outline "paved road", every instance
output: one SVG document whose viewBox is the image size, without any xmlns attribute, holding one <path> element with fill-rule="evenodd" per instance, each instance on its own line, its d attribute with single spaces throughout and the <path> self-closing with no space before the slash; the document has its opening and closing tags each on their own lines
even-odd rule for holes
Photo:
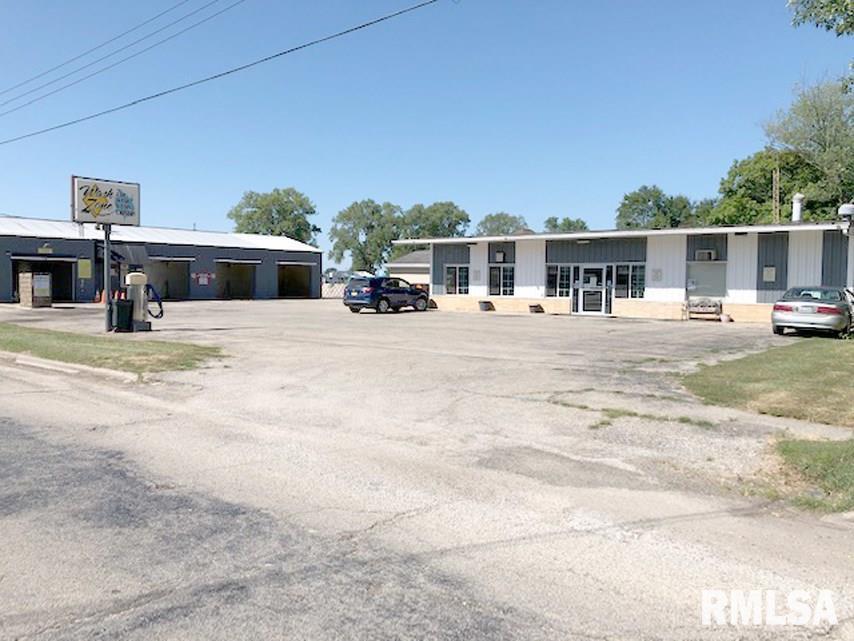
<svg viewBox="0 0 854 641">
<path fill-rule="evenodd" d="M 152 481 L 118 451 L 47 442 L 41 430 L 2 420 L 0 424 L 0 513 L 5 546 L 2 590 L 4 606 L 0 621 L 0 637 L 7 639 L 253 639 L 433 638 L 437 639 L 558 638 L 554 628 L 538 616 L 475 595 L 465 583 L 413 557 L 399 554 L 367 541 L 344 536 L 324 536 L 256 509 Z"/>
<path fill-rule="evenodd" d="M 230 357 L 204 370 L 163 375 L 139 387 L 0 365 L 0 475 L 0 541 L 14 541 L 14 552 L 0 559 L 0 635 L 4 638 L 223 638 L 708 639 L 849 638 L 853 635 L 854 527 L 845 518 L 821 519 L 740 492 L 765 474 L 771 442 L 782 430 L 841 438 L 851 432 L 698 405 L 672 375 L 708 361 L 784 343 L 762 327 L 453 314 L 350 315 L 331 303 L 279 301 L 267 303 L 196 303 L 169 306 L 157 337 L 223 345 Z M 842 625 L 830 631 L 699 627 L 700 590 L 705 589 L 833 589 Z M 2 307 L 0 319 L 97 332 L 101 319 L 92 308 L 23 313 Z M 644 414 L 619 416 L 603 426 L 603 407 Z"/>
</svg>

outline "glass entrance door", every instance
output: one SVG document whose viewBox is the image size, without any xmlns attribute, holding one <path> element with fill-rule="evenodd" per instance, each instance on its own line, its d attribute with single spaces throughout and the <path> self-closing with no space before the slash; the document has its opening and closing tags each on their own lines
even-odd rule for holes
<svg viewBox="0 0 854 641">
<path fill-rule="evenodd" d="M 594 314 L 606 314 L 606 292 L 605 267 L 601 266 L 597 266 L 593 267 L 585 266 L 582 270 L 579 292 L 580 303 L 579 308 L 579 313 Z"/>
</svg>

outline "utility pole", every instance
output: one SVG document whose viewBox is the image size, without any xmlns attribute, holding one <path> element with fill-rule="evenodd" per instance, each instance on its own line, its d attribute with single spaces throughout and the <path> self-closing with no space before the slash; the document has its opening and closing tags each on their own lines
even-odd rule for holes
<svg viewBox="0 0 854 641">
<path fill-rule="evenodd" d="M 779 224 L 781 221 L 780 187 L 780 169 L 778 165 L 772 172 L 772 200 L 773 222 Z"/>
</svg>

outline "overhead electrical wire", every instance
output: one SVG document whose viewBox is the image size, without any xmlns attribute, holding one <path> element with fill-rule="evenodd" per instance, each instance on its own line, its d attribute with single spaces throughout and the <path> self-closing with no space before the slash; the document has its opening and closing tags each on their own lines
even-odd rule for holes
<svg viewBox="0 0 854 641">
<path fill-rule="evenodd" d="M 16 101 L 24 97 L 91 67 L 98 63 L 114 56 L 136 45 L 193 16 L 221 0 L 211 0 L 203 5 L 167 24 L 129 43 L 75 69 L 10 98 L 0 103 L 0 107 Z M 165 42 L 168 38 L 160 42 Z"/>
<path fill-rule="evenodd" d="M 183 34 L 203 24 L 225 12 L 246 1 L 247 0 L 238 0 L 220 10 L 187 27 L 128 56 L 64 85 L 45 93 L 15 107 L 4 111 L 0 111 L 0 117 L 10 114 L 83 82 L 88 79 L 107 71 L 143 54 L 150 50 Z M 7 104 L 8 102 L 1 102 L 0 106 Z"/>
<path fill-rule="evenodd" d="M 8 93 L 33 81 L 43 77 L 104 47 L 139 29 L 148 24 L 171 12 L 190 1 L 191 0 L 182 0 L 169 8 L 117 35 L 40 73 L 26 79 L 14 85 L 0 91 L 0 96 Z"/>
<path fill-rule="evenodd" d="M 250 62 L 212 75 L 140 98 L 117 106 L 45 128 L 0 141 L 0 145 L 5 145 L 75 125 L 126 109 L 150 101 L 228 76 L 285 56 L 362 30 L 429 6 L 437 3 L 441 0 L 427 0 L 329 35 L 309 41 Z"/>
</svg>

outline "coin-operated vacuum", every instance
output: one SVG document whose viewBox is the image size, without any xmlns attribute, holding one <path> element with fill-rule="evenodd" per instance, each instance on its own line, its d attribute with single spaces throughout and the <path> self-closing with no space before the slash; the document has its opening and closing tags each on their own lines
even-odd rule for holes
<svg viewBox="0 0 854 641">
<path fill-rule="evenodd" d="M 125 324 L 125 331 L 150 331 L 152 326 L 148 318 L 161 319 L 164 313 L 162 300 L 152 285 L 148 284 L 146 274 L 141 272 L 131 272 L 126 275 L 125 280 L 128 302 L 133 304 L 130 310 L 130 322 Z M 152 301 L 157 307 L 157 311 L 152 311 L 151 306 Z M 119 323 L 116 328 L 119 329 Z"/>
</svg>

